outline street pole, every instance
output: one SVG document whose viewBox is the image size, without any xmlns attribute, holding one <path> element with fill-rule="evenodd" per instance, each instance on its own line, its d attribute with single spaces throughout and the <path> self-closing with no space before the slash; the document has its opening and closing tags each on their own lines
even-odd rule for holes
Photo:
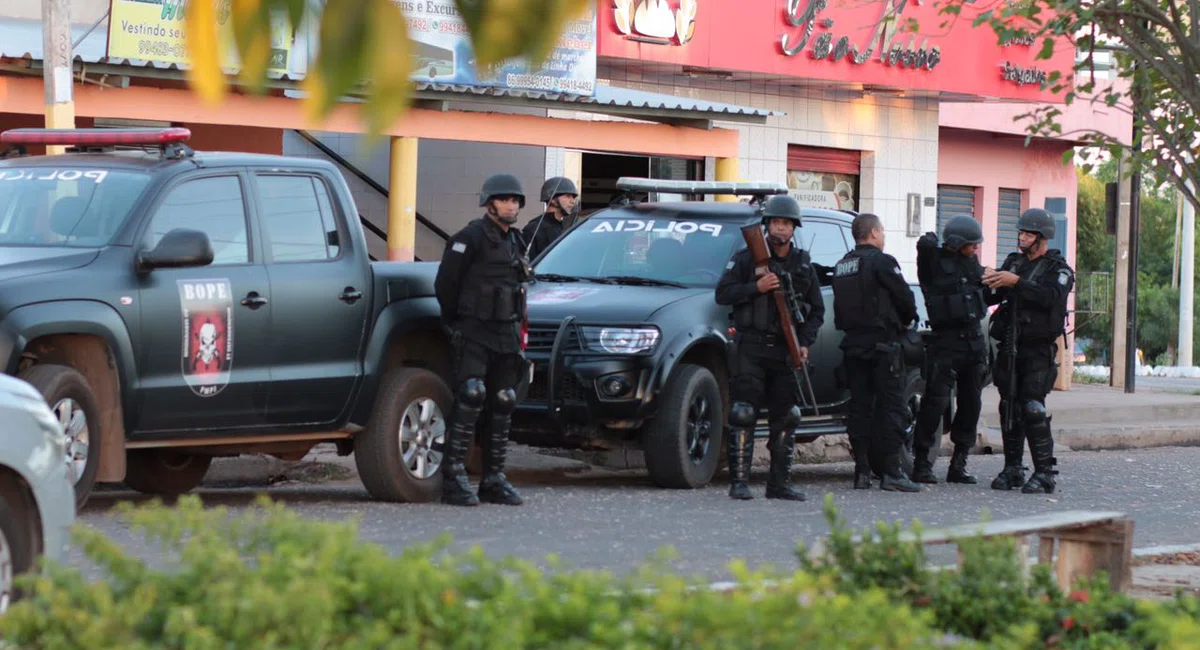
<svg viewBox="0 0 1200 650">
<path fill-rule="evenodd" d="M 1128 284 L 1130 259 L 1129 254 L 1129 225 L 1131 210 L 1131 179 L 1126 173 L 1130 163 L 1130 151 L 1121 148 L 1117 165 L 1117 182 L 1118 186 L 1115 258 L 1113 276 L 1112 346 L 1110 378 L 1110 386 L 1124 389 L 1128 375 L 1126 371 L 1127 359 L 1126 351 L 1128 346 L 1126 321 L 1128 313 L 1127 305 L 1130 294 Z"/>
<path fill-rule="evenodd" d="M 46 128 L 73 129 L 75 124 L 75 113 L 73 99 L 73 62 L 69 0 L 42 0 L 43 58 Z M 51 145 L 46 148 L 48 154 L 62 154 L 65 150 L 65 146 Z"/>
<path fill-rule="evenodd" d="M 1137 350 L 1137 321 L 1138 259 L 1140 220 L 1141 161 L 1134 161 L 1134 169 L 1130 179 L 1129 230 L 1128 236 L 1129 258 L 1127 270 L 1128 276 L 1127 284 L 1128 291 L 1126 327 L 1125 393 L 1135 393 Z M 1141 82 L 1138 76 L 1138 67 L 1135 61 L 1133 65 L 1133 82 L 1131 86 L 1130 97 L 1133 110 L 1131 149 L 1134 155 L 1140 154 L 1142 147 L 1142 125 L 1140 117 L 1141 97 Z"/>
<path fill-rule="evenodd" d="M 1180 259 L 1180 285 L 1178 351 L 1177 365 L 1185 367 L 1193 366 L 1193 342 L 1194 294 L 1195 226 L 1195 207 L 1185 198 L 1179 197 L 1183 200 L 1182 212 L 1182 235 Z M 1192 184 L 1187 181 L 1186 186 L 1194 192 Z"/>
</svg>

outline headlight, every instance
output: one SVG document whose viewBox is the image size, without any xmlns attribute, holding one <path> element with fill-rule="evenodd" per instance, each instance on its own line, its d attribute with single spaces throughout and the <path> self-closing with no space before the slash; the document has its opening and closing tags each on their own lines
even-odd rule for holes
<svg viewBox="0 0 1200 650">
<path fill-rule="evenodd" d="M 619 327 L 583 327 L 584 347 L 590 350 L 599 351 L 615 354 L 634 354 L 653 350 L 659 341 L 660 337 L 660 331 L 654 327 L 623 328 Z"/>
</svg>

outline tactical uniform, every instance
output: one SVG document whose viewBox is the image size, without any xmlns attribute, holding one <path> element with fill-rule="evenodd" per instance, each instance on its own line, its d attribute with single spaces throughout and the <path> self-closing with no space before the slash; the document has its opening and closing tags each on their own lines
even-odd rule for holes
<svg viewBox="0 0 1200 650">
<path fill-rule="evenodd" d="M 917 318 L 915 297 L 905 281 L 897 261 L 873 244 L 857 244 L 836 264 L 832 283 L 836 328 L 845 334 L 840 346 L 844 353 L 843 369 L 851 393 L 847 411 L 847 426 L 855 461 L 855 489 L 869 489 L 872 471 L 869 462 L 871 445 L 876 447 L 886 461 L 880 485 L 885 490 L 920 491 L 921 487 L 911 482 L 900 466 L 900 456 L 909 417 L 904 397 L 905 367 L 900 338 L 909 323 Z"/>
<path fill-rule="evenodd" d="M 758 279 L 750 251 L 745 248 L 734 256 L 715 289 L 716 303 L 732 306 L 737 349 L 730 388 L 732 402 L 729 417 L 728 458 L 731 481 L 730 496 L 737 499 L 752 499 L 747 485 L 753 453 L 754 431 L 759 411 L 765 401 L 768 407 L 770 434 L 768 445 L 771 461 L 765 497 L 792 500 L 804 500 L 804 495 L 790 487 L 790 470 L 795 447 L 794 435 L 801 418 L 796 379 L 789 361 L 789 348 L 784 335 L 778 309 L 771 292 L 760 293 L 756 285 Z M 804 323 L 794 323 L 800 347 L 808 347 L 814 343 L 824 319 L 825 310 L 817 276 L 808 252 L 792 244 L 785 258 L 777 257 L 773 247 L 769 246 L 771 271 L 781 278 L 780 290 L 787 290 L 785 274 L 790 277 L 791 288 L 806 314 Z M 801 226 L 800 207 L 793 197 L 780 195 L 767 200 L 761 212 L 764 227 L 773 218 L 786 218 Z"/>
<path fill-rule="evenodd" d="M 522 230 L 522 234 L 528 245 L 528 259 L 536 259 L 539 254 L 550 246 L 563 233 L 566 226 L 565 219 L 559 219 L 549 209 L 549 204 L 553 202 L 560 196 L 564 195 L 579 196 L 574 182 L 564 177 L 556 177 L 546 180 L 541 189 L 541 201 L 548 204 L 547 212 L 531 220 Z M 561 212 L 566 213 L 560 205 L 555 205 Z"/>
<path fill-rule="evenodd" d="M 1051 493 L 1055 490 L 1056 460 L 1053 455 L 1052 418 L 1046 413 L 1045 400 L 1057 377 L 1056 340 L 1064 335 L 1067 297 L 1074 285 L 1074 272 L 1058 250 L 1053 248 L 1032 262 L 1023 252 L 1010 253 L 999 270 L 1014 272 L 1022 278 L 1017 285 L 988 291 L 988 303 L 1001 305 L 991 321 L 991 336 L 999 341 L 994 376 L 1001 397 L 1000 408 L 1005 467 L 992 483 L 992 489 L 1009 490 L 1021 486 L 1024 493 Z M 1046 210 L 1032 208 L 1023 213 L 1018 222 L 1018 230 L 1037 233 L 1048 240 L 1054 237 L 1054 220 Z M 1022 465 L 1024 438 L 1028 438 L 1034 473 L 1026 482 Z M 1010 329 L 1016 314 L 1015 391 L 1011 384 L 1014 378 Z M 1012 400 L 1012 422 L 1005 416 Z"/>
<path fill-rule="evenodd" d="M 914 482 L 938 483 L 932 472 L 930 452 L 935 444 L 935 435 L 948 404 L 952 387 L 957 387 L 957 408 L 951 428 L 951 439 L 955 446 L 947 477 L 948 482 L 974 484 L 978 480 L 965 471 L 968 453 L 976 438 L 976 429 L 981 411 L 981 392 L 987 373 L 987 342 L 981 327 L 986 308 L 982 280 L 983 268 L 975 256 L 963 256 L 959 250 L 964 245 L 981 243 L 983 239 L 980 224 L 969 216 L 955 216 L 943 228 L 944 246 L 938 249 L 936 233 L 929 232 L 917 241 L 917 266 L 932 332 L 926 344 L 925 361 L 925 395 L 917 418 L 914 439 Z"/>
<path fill-rule="evenodd" d="M 524 243 L 516 229 L 503 230 L 489 215 L 474 220 L 447 241 L 434 285 L 444 325 L 452 334 L 457 388 L 443 463 L 443 501 L 459 505 L 476 505 L 481 500 L 514 505 L 523 501 L 503 473 L 512 412 L 517 404 L 517 387 L 527 368 L 520 339 L 520 327 L 526 312 L 524 283 L 529 279 L 527 262 L 522 255 Z M 477 496 L 471 489 L 464 464 L 481 412 L 486 411 L 483 427 L 484 473 Z M 517 196 L 522 207 L 525 201 L 518 180 L 504 173 L 487 179 L 480 194 L 480 206 L 497 197 Z"/>
</svg>

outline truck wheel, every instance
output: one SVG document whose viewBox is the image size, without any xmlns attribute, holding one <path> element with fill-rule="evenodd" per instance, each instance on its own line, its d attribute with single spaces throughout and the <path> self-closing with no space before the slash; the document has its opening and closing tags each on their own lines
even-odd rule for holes
<svg viewBox="0 0 1200 650">
<path fill-rule="evenodd" d="M 715 474 L 721 453 L 724 430 L 724 408 L 716 379 L 708 369 L 695 364 L 681 364 L 670 382 L 660 396 L 658 415 L 649 423 L 644 436 L 645 461 L 652 481 L 661 488 L 694 489 L 707 485 Z"/>
<path fill-rule="evenodd" d="M 370 494 L 376 499 L 400 502 L 433 502 L 441 497 L 440 469 L 447 432 L 446 415 L 452 407 L 452 395 L 449 388 L 439 376 L 427 370 L 415 368 L 400 368 L 388 372 L 382 381 L 369 422 L 356 438 L 354 455 L 360 478 Z"/>
<path fill-rule="evenodd" d="M 27 512 L 25 500 L 16 495 L 16 486 L 7 486 L 8 481 L 0 492 L 0 614 L 6 612 L 13 603 L 21 597 L 14 585 L 15 579 L 32 568 L 34 563 L 34 548 L 40 544 L 40 531 L 36 513 Z"/>
<path fill-rule="evenodd" d="M 100 419 L 95 398 L 86 380 L 79 372 L 67 366 L 51 364 L 37 364 L 26 369 L 18 375 L 39 391 L 63 427 L 67 439 L 65 459 L 69 475 L 74 482 L 76 507 L 82 507 L 93 490 L 99 462 L 101 434 Z"/>
<path fill-rule="evenodd" d="M 904 393 L 905 402 L 909 412 L 909 419 L 903 433 L 903 441 L 900 454 L 901 468 L 910 478 L 914 467 L 914 460 L 913 447 L 916 421 L 916 417 L 919 412 L 924 390 L 924 380 L 919 371 L 909 371 Z M 873 451 L 870 455 L 873 473 L 877 478 L 882 476 L 884 465 L 884 459 L 877 453 Z M 930 453 L 932 458 L 937 452 L 935 447 Z"/>
<path fill-rule="evenodd" d="M 132 489 L 146 494 L 172 496 L 185 493 L 200 485 L 212 462 L 211 456 L 170 449 L 135 449 L 127 451 L 127 469 L 124 484 Z"/>
</svg>

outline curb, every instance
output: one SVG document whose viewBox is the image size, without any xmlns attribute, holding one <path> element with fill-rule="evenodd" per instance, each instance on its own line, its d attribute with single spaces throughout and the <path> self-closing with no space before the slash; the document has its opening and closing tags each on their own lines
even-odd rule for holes
<svg viewBox="0 0 1200 650">
<path fill-rule="evenodd" d="M 1081 428 L 1064 428 L 1052 431 L 1056 446 L 1072 451 L 1112 451 L 1166 447 L 1179 447 L 1200 446 L 1200 427 L 1195 425 L 1177 426 L 1151 426 L 1125 425 L 1107 425 L 1093 429 Z M 1000 430 L 990 427 L 981 433 L 980 445 L 985 448 L 989 447 L 998 454 L 1003 447 Z"/>
</svg>

